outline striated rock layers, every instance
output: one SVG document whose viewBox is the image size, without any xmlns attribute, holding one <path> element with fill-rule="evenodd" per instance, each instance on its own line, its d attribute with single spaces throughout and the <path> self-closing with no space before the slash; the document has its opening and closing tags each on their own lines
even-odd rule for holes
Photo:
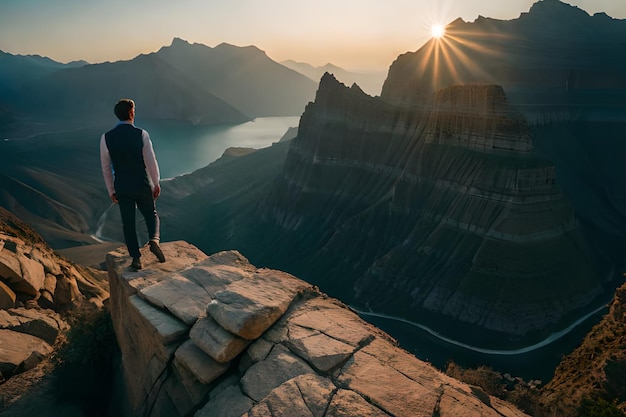
<svg viewBox="0 0 626 417">
<path fill-rule="evenodd" d="M 114 326 L 121 349 L 132 415 L 169 416 L 247 416 L 442 416 L 477 415 L 484 416 L 526 416 L 513 406 L 447 376 L 398 348 L 390 337 L 365 322 L 338 301 L 327 297 L 309 284 L 281 271 L 255 268 L 237 251 L 222 252 L 208 257 L 193 246 L 181 241 L 162 244 L 169 262 L 163 264 L 154 263 L 139 271 L 128 270 L 129 257 L 118 251 L 107 255 Z"/>
<path fill-rule="evenodd" d="M 539 0 L 529 10 L 513 20 L 498 20 L 480 16 L 473 22 L 455 21 L 446 26 L 446 36 L 441 39 L 432 39 L 417 51 L 400 55 L 391 66 L 381 94 L 384 101 L 418 108 L 429 106 L 436 92 L 451 85 L 483 83 L 502 86 L 510 104 L 522 113 L 531 126 L 536 148 L 555 164 L 562 188 L 575 207 L 577 213 L 586 223 L 586 235 L 593 236 L 594 244 L 606 259 L 602 262 L 621 266 L 626 245 L 626 193 L 623 186 L 624 166 L 623 161 L 626 125 L 626 57 L 619 52 L 626 41 L 626 20 L 612 18 L 603 13 L 590 14 L 578 8 L 557 0 Z"/>
<path fill-rule="evenodd" d="M 450 319 L 495 332 L 517 337 L 545 331 L 560 323 L 569 314 L 589 306 L 602 290 L 602 282 L 593 264 L 593 257 L 580 232 L 572 208 L 557 187 L 553 165 L 537 156 L 525 118 L 509 109 L 502 87 L 484 85 L 453 87 L 440 91 L 432 107 L 420 110 L 399 108 L 341 84 L 328 74 L 322 79 L 315 103 L 309 105 L 301 120 L 298 137 L 292 141 L 282 174 L 277 178 L 264 206 L 264 220 L 279 226 L 278 239 L 286 242 L 278 252 L 287 259 L 297 259 L 287 269 L 319 285 L 326 291 L 366 308 L 432 324 Z M 444 333 L 458 338 L 468 326 L 446 326 Z M 276 240 L 269 245 L 275 251 Z"/>
</svg>

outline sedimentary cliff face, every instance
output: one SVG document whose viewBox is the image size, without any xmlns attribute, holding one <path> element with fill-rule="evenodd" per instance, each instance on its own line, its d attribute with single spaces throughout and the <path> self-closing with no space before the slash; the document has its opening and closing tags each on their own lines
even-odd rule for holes
<svg viewBox="0 0 626 417">
<path fill-rule="evenodd" d="M 295 241 L 299 236 L 311 252 L 298 254 L 300 262 L 318 272 L 311 280 L 366 308 L 410 318 L 429 313 L 509 335 L 521 336 L 543 331 L 560 322 L 565 315 L 589 305 L 600 292 L 602 281 L 593 265 L 593 257 L 579 230 L 572 208 L 556 185 L 553 165 L 535 154 L 530 131 L 524 117 L 509 108 L 503 89 L 494 85 L 453 87 L 441 90 L 431 108 L 414 109 L 400 108 L 341 85 L 328 74 L 322 80 L 316 101 L 308 107 L 301 121 L 298 138 L 293 140 L 283 170 L 267 200 L 265 219 L 274 222 Z"/>
<path fill-rule="evenodd" d="M 626 229 L 623 225 L 626 212 L 626 193 L 620 181 L 624 174 L 623 153 L 623 133 L 626 129 L 626 84 L 626 59 L 618 52 L 626 39 L 626 20 L 612 18 L 603 13 L 590 14 L 576 7 L 557 0 L 542 0 L 535 3 L 529 11 L 512 20 L 497 20 L 480 16 L 473 22 L 465 22 L 459 19 L 449 24 L 444 39 L 433 39 L 417 51 L 400 55 L 391 66 L 381 96 L 385 101 L 418 107 L 428 104 L 439 90 L 457 84 L 489 83 L 502 86 L 511 105 L 524 115 L 531 128 L 536 149 L 552 161 L 556 166 L 561 186 L 587 227 L 585 233 L 593 238 L 593 246 L 599 249 L 606 264 L 622 264 L 626 241 Z"/>
<path fill-rule="evenodd" d="M 123 252 L 113 252 L 107 255 L 111 293 L 112 318 L 123 355 L 124 368 L 132 415 L 174 416 L 347 416 L 451 416 L 468 415 L 521 417 L 525 415 L 510 405 L 481 391 L 448 377 L 397 347 L 390 337 L 365 322 L 339 301 L 326 296 L 309 284 L 283 272 L 254 267 L 237 251 L 223 252 L 208 256 L 189 244 L 181 241 L 162 244 L 168 263 L 147 263 L 141 272 L 127 269 L 130 259 Z"/>
<path fill-rule="evenodd" d="M 377 309 L 387 310 L 400 300 L 409 308 L 421 308 L 504 333 L 523 335 L 556 323 L 566 314 L 588 304 L 600 290 L 601 282 L 592 265 L 592 255 L 578 229 L 572 208 L 556 186 L 554 166 L 532 154 L 532 142 L 525 121 L 518 115 L 510 114 L 501 87 L 485 86 L 481 87 L 452 87 L 439 93 L 423 135 L 424 144 L 416 158 L 408 161 L 406 170 L 395 185 L 391 208 L 397 212 L 415 216 L 416 220 L 402 242 L 393 247 L 356 282 L 357 301 Z"/>
<path fill-rule="evenodd" d="M 603 13 L 590 14 L 578 8 L 557 0 L 542 0 L 535 3 L 529 11 L 512 20 L 497 20 L 480 16 L 473 23 L 458 19 L 447 26 L 445 38 L 431 40 L 417 51 L 403 54 L 391 65 L 381 96 L 386 101 L 418 108 L 428 104 L 439 90 L 453 85 L 484 83 L 502 86 L 511 105 L 523 114 L 531 127 L 536 148 L 556 165 L 562 187 L 578 213 L 590 227 L 586 232 L 595 238 L 594 244 L 606 258 L 607 263 L 621 262 L 626 245 L 626 231 L 623 225 L 626 211 L 626 195 L 620 181 L 623 177 L 624 165 L 621 161 L 623 153 L 626 107 L 626 59 L 618 52 L 626 39 L 626 20 L 612 18 Z"/>
</svg>

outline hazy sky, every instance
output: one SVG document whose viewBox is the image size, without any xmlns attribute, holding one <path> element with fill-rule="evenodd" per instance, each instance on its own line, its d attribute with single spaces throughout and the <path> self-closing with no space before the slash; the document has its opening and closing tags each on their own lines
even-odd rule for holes
<svg viewBox="0 0 626 417">
<path fill-rule="evenodd" d="M 535 0 L 177 0 L 0 0 L 0 50 L 14 54 L 38 54 L 63 62 L 81 59 L 94 63 L 130 59 L 142 53 L 148 53 L 170 44 L 174 37 L 211 46 L 224 42 L 240 46 L 256 45 L 276 61 L 290 59 L 320 65 L 330 62 L 349 69 L 386 69 L 400 53 L 417 50 L 429 37 L 431 24 L 448 23 L 458 17 L 471 22 L 479 15 L 501 19 L 512 19 L 529 10 Z M 569 4 L 579 7 L 591 14 L 602 10 L 614 18 L 626 19 L 626 0 L 567 0 Z"/>
</svg>

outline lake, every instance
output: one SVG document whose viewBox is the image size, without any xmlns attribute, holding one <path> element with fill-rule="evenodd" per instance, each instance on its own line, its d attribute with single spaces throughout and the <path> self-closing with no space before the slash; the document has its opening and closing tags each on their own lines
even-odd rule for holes
<svg viewBox="0 0 626 417">
<path fill-rule="evenodd" d="M 264 117 L 236 125 L 202 126 L 182 122 L 146 120 L 136 119 L 135 125 L 148 131 L 150 135 L 159 165 L 162 179 L 172 178 L 202 168 L 218 159 L 228 147 L 247 147 L 257 149 L 267 147 L 280 140 L 289 127 L 298 127 L 300 118 L 296 115 L 288 117 Z M 115 121 L 111 121 L 110 125 L 102 127 L 68 126 L 63 124 L 35 126 L 31 129 L 25 129 L 0 137 L 0 162 L 3 157 L 12 159 L 17 155 L 30 155 L 30 161 L 59 168 L 68 163 L 66 159 L 69 152 L 83 152 L 90 167 L 97 170 L 99 176 L 99 143 L 101 134 L 115 126 Z"/>
<path fill-rule="evenodd" d="M 149 132 L 159 164 L 162 179 L 166 179 L 194 171 L 207 165 L 219 158 L 228 147 L 235 147 L 264 148 L 279 140 L 289 127 L 297 127 L 299 123 L 299 117 L 264 117 L 255 119 L 249 122 L 237 125 L 207 126 L 196 126 L 179 122 L 147 121 L 136 120 L 135 125 L 145 129 Z"/>
</svg>

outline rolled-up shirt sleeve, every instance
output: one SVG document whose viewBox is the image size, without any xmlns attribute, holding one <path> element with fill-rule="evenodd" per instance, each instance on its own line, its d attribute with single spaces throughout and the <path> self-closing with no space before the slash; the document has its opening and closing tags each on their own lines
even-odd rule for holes
<svg viewBox="0 0 626 417">
<path fill-rule="evenodd" d="M 145 164 L 147 173 L 152 185 L 152 188 L 160 182 L 160 173 L 158 164 L 156 158 L 151 140 L 147 131 L 143 130 L 142 134 L 143 142 L 143 150 L 142 148 L 144 162 Z"/>
<path fill-rule="evenodd" d="M 104 133 L 101 138 L 100 145 L 100 156 L 101 166 L 102 172 L 109 196 L 115 194 L 114 183 L 113 170 L 109 151 L 106 142 Z"/>
</svg>

